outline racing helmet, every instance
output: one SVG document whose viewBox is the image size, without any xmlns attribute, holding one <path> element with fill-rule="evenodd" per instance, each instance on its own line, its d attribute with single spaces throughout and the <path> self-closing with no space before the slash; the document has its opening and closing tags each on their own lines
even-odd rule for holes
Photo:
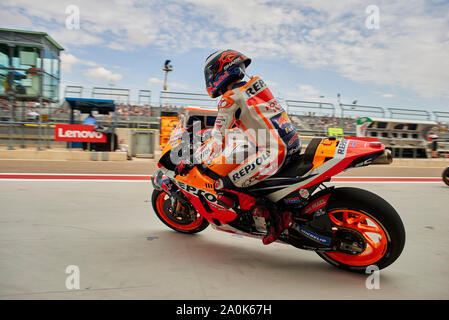
<svg viewBox="0 0 449 320">
<path fill-rule="evenodd" d="M 244 78 L 244 73 L 241 67 L 243 63 L 246 68 L 251 63 L 251 59 L 237 51 L 228 49 L 229 50 L 222 50 L 212 53 L 206 60 L 204 70 L 205 79 L 207 92 L 211 98 L 215 98 L 221 95 L 220 91 L 229 84 L 237 80 L 240 80 Z"/>
</svg>

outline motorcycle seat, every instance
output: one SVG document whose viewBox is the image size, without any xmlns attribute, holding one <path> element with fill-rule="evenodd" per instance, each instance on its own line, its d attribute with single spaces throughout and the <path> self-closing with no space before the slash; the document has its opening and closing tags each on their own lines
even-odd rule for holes
<svg viewBox="0 0 449 320">
<path fill-rule="evenodd" d="M 317 147 L 318 147 L 322 140 L 321 138 L 313 138 L 309 143 L 304 153 L 302 154 L 298 154 L 294 160 L 287 164 L 282 167 L 280 171 L 271 177 L 279 178 L 283 177 L 288 178 L 297 177 L 301 177 L 313 168 L 313 161 L 316 151 Z"/>
</svg>

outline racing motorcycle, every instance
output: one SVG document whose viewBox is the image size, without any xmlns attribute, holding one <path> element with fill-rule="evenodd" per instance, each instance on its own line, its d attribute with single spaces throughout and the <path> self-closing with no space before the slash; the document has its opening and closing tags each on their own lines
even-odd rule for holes
<svg viewBox="0 0 449 320">
<path fill-rule="evenodd" d="M 297 152 L 295 161 L 281 168 L 278 173 L 248 188 L 247 192 L 255 197 L 265 197 L 274 202 L 281 212 L 288 211 L 292 214 L 292 221 L 288 228 L 282 233 L 277 241 L 288 244 L 300 249 L 312 250 L 329 263 L 341 269 L 364 273 L 368 266 L 374 265 L 381 269 L 390 265 L 400 256 L 405 244 L 405 230 L 400 217 L 394 208 L 387 202 L 376 194 L 359 188 L 326 186 L 333 176 L 349 168 L 367 166 L 380 157 L 387 159 L 391 164 L 391 154 L 382 143 L 330 137 L 328 138 L 315 138 L 308 144 L 304 153 Z M 179 153 L 179 144 L 187 131 L 191 138 L 194 134 L 191 128 L 183 128 L 181 122 L 173 131 L 158 163 L 159 169 L 152 178 L 153 185 L 152 204 L 157 217 L 168 227 L 181 233 L 190 234 L 201 232 L 210 225 L 217 230 L 252 237 L 262 238 L 267 232 L 267 222 L 265 218 L 253 215 L 247 204 L 236 199 L 237 203 L 232 208 L 219 201 L 219 193 L 216 187 L 216 181 L 230 172 L 239 164 L 227 164 L 222 155 L 210 162 L 196 165 L 185 175 L 175 174 L 176 163 L 171 160 L 171 153 Z"/>
</svg>

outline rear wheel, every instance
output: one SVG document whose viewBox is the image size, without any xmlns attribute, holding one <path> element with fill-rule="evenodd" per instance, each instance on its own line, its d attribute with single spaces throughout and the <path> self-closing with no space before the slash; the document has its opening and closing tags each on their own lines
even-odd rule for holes
<svg viewBox="0 0 449 320">
<path fill-rule="evenodd" d="M 170 210 L 171 203 L 171 199 L 164 191 L 154 190 L 152 196 L 152 203 L 155 213 L 162 222 L 173 230 L 183 233 L 193 234 L 204 230 L 209 225 L 208 221 L 198 214 L 190 212 L 191 208 L 184 208 L 178 203 L 174 204 L 177 208 Z"/>
<path fill-rule="evenodd" d="M 356 244 L 364 249 L 362 253 L 348 252 L 318 252 L 318 255 L 331 264 L 337 267 L 348 270 L 358 272 L 365 272 L 366 268 L 371 265 L 376 265 L 379 269 L 383 269 L 393 263 L 400 256 L 405 244 L 405 230 L 401 219 L 393 207 L 382 198 L 368 191 L 356 188 L 338 188 L 333 190 L 332 194 L 326 206 L 326 209 L 333 226 L 333 231 L 338 236 Z"/>
<path fill-rule="evenodd" d="M 442 175 L 443 180 L 449 187 L 449 167 L 445 169 Z"/>
</svg>

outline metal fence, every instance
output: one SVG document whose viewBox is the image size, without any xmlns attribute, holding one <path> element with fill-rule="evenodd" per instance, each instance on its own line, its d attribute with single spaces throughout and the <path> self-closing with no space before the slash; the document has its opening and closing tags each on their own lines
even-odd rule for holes
<svg viewBox="0 0 449 320">
<path fill-rule="evenodd" d="M 438 111 L 434 111 L 433 113 L 436 121 L 440 122 L 444 121 L 449 123 L 449 112 Z"/>
<path fill-rule="evenodd" d="M 131 92 L 130 89 L 111 88 L 95 87 L 94 87 L 91 92 L 91 97 L 97 99 L 109 99 L 114 100 L 117 102 L 123 102 L 130 103 L 130 96 Z"/>
<path fill-rule="evenodd" d="M 375 116 L 385 118 L 385 114 L 386 114 L 385 110 L 383 107 L 375 106 L 370 106 L 351 104 L 340 104 L 341 112 L 341 117 L 350 116 L 358 117 L 363 116 Z"/>
<path fill-rule="evenodd" d="M 311 101 L 286 100 L 285 100 L 287 113 L 294 115 L 298 115 L 305 116 L 303 115 L 317 116 L 315 115 L 324 116 L 334 116 L 336 110 L 334 105 L 330 103 L 326 103 Z"/>
<path fill-rule="evenodd" d="M 208 108 L 215 108 L 217 104 L 217 99 L 211 99 L 207 94 L 167 91 L 160 91 L 158 104 L 152 103 L 151 90 L 139 90 L 137 100 L 133 100 L 130 89 L 71 86 L 66 86 L 64 93 L 67 97 L 82 97 L 111 98 L 116 100 L 116 127 L 134 129 L 140 133 L 134 136 L 139 139 L 142 150 L 136 153 L 154 152 L 154 146 L 148 146 L 141 142 L 146 139 L 146 130 L 160 130 L 160 111 L 173 111 L 181 113 L 189 106 Z M 449 139 L 448 125 L 449 121 L 449 112 L 420 110 L 403 108 L 384 108 L 386 107 L 342 104 L 335 105 L 327 102 L 292 100 L 285 100 L 286 110 L 302 135 L 323 136 L 327 135 L 328 128 L 337 127 L 343 128 L 345 135 L 355 135 L 355 120 L 361 116 L 369 116 L 383 118 L 429 119 L 434 118 L 438 123 L 438 130 L 442 132 L 440 138 L 445 139 L 445 131 Z M 65 147 L 65 143 L 53 141 L 53 126 L 57 123 L 70 123 L 70 114 L 68 106 L 64 104 L 54 104 L 16 101 L 13 108 L 10 101 L 4 100 L 0 102 L 0 144 L 13 148 L 21 148 L 31 146 L 35 146 L 38 150 L 55 146 Z M 101 125 L 113 122 L 112 115 L 100 115 L 97 119 Z M 82 123 L 86 115 L 75 113 L 74 123 Z"/>
<path fill-rule="evenodd" d="M 206 107 L 213 108 L 217 106 L 218 99 L 212 99 L 206 94 L 192 93 L 180 92 L 164 91 L 160 92 L 159 102 L 160 106 L 177 107 L 195 106 L 196 107 Z"/>
<path fill-rule="evenodd" d="M 431 120 L 431 114 L 429 111 L 404 108 L 387 108 L 390 112 L 390 117 L 396 119 L 404 118 L 407 119 L 414 119 Z"/>
</svg>

